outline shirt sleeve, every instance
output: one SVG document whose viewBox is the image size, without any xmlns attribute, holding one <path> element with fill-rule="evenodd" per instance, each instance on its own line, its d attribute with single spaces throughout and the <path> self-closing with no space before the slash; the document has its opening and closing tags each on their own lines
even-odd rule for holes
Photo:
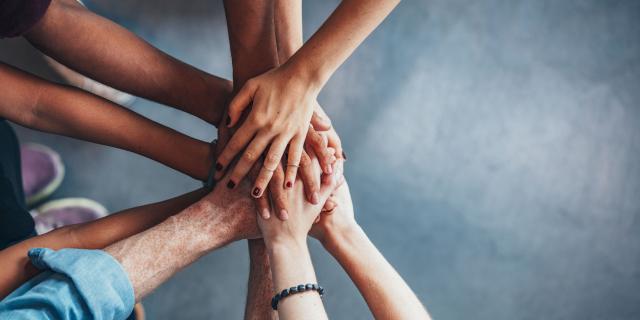
<svg viewBox="0 0 640 320">
<path fill-rule="evenodd" d="M 101 250 L 64 249 L 56 251 L 42 248 L 30 249 L 28 255 L 33 265 L 40 269 L 45 271 L 21 286 L 0 302 L 0 319 L 126 319 L 132 312 L 135 301 L 133 289 L 127 275 L 119 264 L 112 256 Z"/>
</svg>

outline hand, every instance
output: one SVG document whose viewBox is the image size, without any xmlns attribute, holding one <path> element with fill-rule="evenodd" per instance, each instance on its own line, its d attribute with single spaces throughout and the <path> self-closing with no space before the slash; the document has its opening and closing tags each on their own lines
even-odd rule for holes
<svg viewBox="0 0 640 320">
<path fill-rule="evenodd" d="M 298 184 L 288 192 L 288 206 L 294 212 L 287 221 L 281 221 L 277 219 L 265 219 L 261 217 L 258 218 L 258 224 L 264 239 L 267 246 L 275 242 L 292 240 L 299 241 L 305 239 L 313 223 L 320 213 L 322 206 L 331 194 L 344 180 L 342 173 L 343 169 L 342 165 L 342 161 L 337 161 L 330 175 L 323 175 L 322 182 L 319 194 L 321 204 L 312 204 L 304 200 L 303 194 L 302 185 Z M 320 174 L 320 170 L 318 162 L 314 160 L 313 165 L 317 173 Z"/>
<path fill-rule="evenodd" d="M 354 216 L 353 204 L 347 182 L 345 180 L 333 193 L 330 199 L 337 205 L 334 209 L 326 212 L 322 212 L 318 218 L 317 223 L 315 223 L 311 229 L 309 234 L 320 241 L 321 243 L 325 244 L 335 238 L 335 235 L 346 233 L 358 226 Z"/>
<path fill-rule="evenodd" d="M 316 175 L 311 162 L 312 157 L 317 158 L 315 150 L 319 150 L 326 155 L 318 160 L 321 164 L 328 163 L 332 166 L 336 159 L 332 150 L 322 150 L 327 146 L 326 139 L 318 132 L 309 130 L 307 141 L 311 141 L 303 151 L 298 170 L 299 176 L 304 187 L 305 194 L 308 200 L 314 204 L 319 204 L 319 198 L 318 193 L 320 186 L 320 175 Z M 279 164 L 272 177 L 267 189 L 258 197 L 255 188 L 251 193 L 256 199 L 256 204 L 258 207 L 258 212 L 267 220 L 271 214 L 271 209 L 270 200 L 273 204 L 273 208 L 276 216 L 282 220 L 288 219 L 287 196 L 287 190 L 285 182 L 285 173 L 282 164 Z M 226 126 L 219 126 L 217 143 L 213 148 L 214 159 L 220 154 L 231 138 L 233 129 Z M 327 130 L 331 128 L 330 121 L 326 118 L 320 118 L 314 113 L 312 119 L 312 123 L 321 130 Z M 259 170 L 253 170 L 249 175 L 254 179 L 258 176 Z M 260 159 L 254 167 L 263 164 Z M 223 182 L 218 184 L 226 185 Z"/>
<path fill-rule="evenodd" d="M 244 110 L 252 104 L 251 110 L 246 120 L 232 137 L 218 159 L 216 178 L 220 178 L 234 158 L 244 149 L 244 154 L 240 157 L 231 174 L 231 181 L 236 184 L 245 177 L 249 170 L 262 154 L 269 148 L 264 162 L 254 186 L 256 196 L 260 197 L 268 185 L 288 146 L 287 160 L 285 174 L 285 187 L 292 187 L 303 152 L 303 148 L 313 113 L 313 107 L 319 90 L 283 65 L 248 81 L 229 104 L 229 128 L 237 124 Z M 325 173 L 330 173 L 331 167 L 327 166 Z"/>
<path fill-rule="evenodd" d="M 214 190 L 202 198 L 196 205 L 202 206 L 204 210 L 210 209 L 220 215 L 225 226 L 228 230 L 232 230 L 229 242 L 245 239 L 253 239 L 260 238 L 261 234 L 258 228 L 256 218 L 256 206 L 253 200 L 249 195 L 250 183 L 246 181 L 242 182 L 234 189 L 229 189 L 225 187 L 226 182 L 230 179 L 226 176 L 222 181 L 215 186 Z"/>
<path fill-rule="evenodd" d="M 326 113 L 320 105 L 316 103 L 314 110 L 314 116 L 312 119 L 312 124 L 317 131 L 323 131 L 319 133 L 326 138 L 327 142 L 326 146 L 335 149 L 335 156 L 339 159 L 347 160 L 344 152 L 342 148 L 341 140 L 332 125 Z"/>
</svg>

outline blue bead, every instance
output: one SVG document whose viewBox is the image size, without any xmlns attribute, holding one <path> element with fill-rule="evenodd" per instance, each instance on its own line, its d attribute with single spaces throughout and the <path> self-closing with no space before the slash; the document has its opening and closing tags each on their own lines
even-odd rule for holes
<svg viewBox="0 0 640 320">
<path fill-rule="evenodd" d="M 306 284 L 306 290 L 312 290 L 313 289 L 313 285 L 311 284 Z"/>
<path fill-rule="evenodd" d="M 284 289 L 280 294 L 281 297 L 283 298 L 288 296 L 289 294 L 289 289 Z"/>
<path fill-rule="evenodd" d="M 305 290 L 305 285 L 298 285 L 297 288 L 298 292 L 304 292 Z"/>
<path fill-rule="evenodd" d="M 292 287 L 289 289 L 290 293 L 294 294 L 292 293 L 296 293 L 298 292 L 297 287 Z"/>
</svg>

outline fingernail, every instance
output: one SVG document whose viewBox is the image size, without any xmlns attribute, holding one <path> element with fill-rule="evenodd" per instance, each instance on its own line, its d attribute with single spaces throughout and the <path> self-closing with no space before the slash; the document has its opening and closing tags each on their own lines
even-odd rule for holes
<svg viewBox="0 0 640 320">
<path fill-rule="evenodd" d="M 347 160 L 347 157 L 345 152 L 343 150 L 342 152 L 342 156 L 344 160 Z"/>
<path fill-rule="evenodd" d="M 236 183 L 231 180 L 227 183 L 227 188 L 229 189 L 233 189 L 235 187 Z"/>
<path fill-rule="evenodd" d="M 319 202 L 319 196 L 317 192 L 314 192 L 312 195 L 311 200 L 312 204 L 318 204 Z"/>
<path fill-rule="evenodd" d="M 285 209 L 281 209 L 280 213 L 281 215 L 281 219 L 283 220 L 287 220 L 289 218 L 288 215 L 287 211 Z"/>
<path fill-rule="evenodd" d="M 264 219 L 269 219 L 270 215 L 269 210 L 265 208 L 266 209 L 262 209 L 261 214 Z"/>
<path fill-rule="evenodd" d="M 260 191 L 260 188 L 256 187 L 255 187 L 252 193 L 254 197 L 259 197 L 261 189 Z"/>
<path fill-rule="evenodd" d="M 227 116 L 226 120 L 226 124 L 227 126 L 230 125 L 231 121 L 231 120 L 230 116 Z"/>
<path fill-rule="evenodd" d="M 292 186 L 292 182 L 291 181 L 287 181 L 286 184 L 286 188 L 291 188 Z"/>
<path fill-rule="evenodd" d="M 216 163 L 216 171 L 220 171 L 224 168 L 223 167 L 220 163 Z"/>
</svg>

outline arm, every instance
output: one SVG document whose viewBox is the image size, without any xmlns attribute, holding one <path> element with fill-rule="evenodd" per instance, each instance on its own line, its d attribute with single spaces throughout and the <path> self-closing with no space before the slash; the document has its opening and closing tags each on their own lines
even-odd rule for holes
<svg viewBox="0 0 640 320">
<path fill-rule="evenodd" d="M 235 190 L 228 190 L 223 184 L 219 184 L 214 191 L 184 210 L 152 228 L 109 246 L 104 250 L 119 262 L 127 274 L 133 287 L 136 301 L 140 300 L 173 275 L 205 254 L 236 240 L 260 237 L 256 223 L 254 202 L 247 196 L 250 186 L 244 183 Z"/>
<path fill-rule="evenodd" d="M 233 158 L 245 148 L 254 154 L 267 153 L 264 167 L 261 171 L 255 184 L 256 188 L 263 189 L 270 179 L 274 168 L 279 164 L 288 146 L 287 157 L 287 164 L 294 166 L 300 162 L 302 149 L 313 113 L 314 104 L 321 89 L 332 74 L 367 36 L 391 11 L 399 1 L 357 0 L 344 0 L 315 35 L 284 64 L 248 81 L 229 104 L 230 126 L 235 126 L 245 110 L 251 105 L 251 110 L 245 122 L 238 129 L 219 157 L 220 166 L 226 169 Z M 246 170 L 238 165 L 233 168 L 233 176 L 245 177 Z M 330 173 L 330 165 L 323 170 L 326 174 Z M 247 165 L 251 167 L 252 162 Z"/>
<path fill-rule="evenodd" d="M 161 202 L 125 210 L 91 222 L 63 227 L 39 236 L 25 240 L 6 249 L 0 251 L 0 270 L 4 270 L 0 275 L 0 300 L 25 282 L 41 272 L 28 261 L 27 253 L 30 248 L 39 247 L 47 247 L 55 250 L 65 248 L 100 249 L 127 237 L 145 230 L 159 223 L 168 217 L 182 210 L 199 199 L 204 195 L 204 190 L 198 190 L 178 197 Z"/>
<path fill-rule="evenodd" d="M 209 144 L 182 134 L 143 117 L 125 108 L 78 89 L 54 84 L 21 71 L 4 64 L 0 64 L 0 116 L 19 124 L 30 128 L 111 146 L 134 152 L 155 160 L 200 180 L 206 179 L 213 157 Z"/>
<path fill-rule="evenodd" d="M 239 88 L 250 78 L 258 75 L 279 65 L 276 36 L 274 22 L 274 1 L 228 0 L 224 2 L 233 66 L 233 76 L 235 89 Z M 252 190 L 252 195 L 258 199 L 259 210 L 265 217 L 269 215 L 269 206 L 266 199 L 273 200 L 276 215 L 282 219 L 286 218 L 286 214 L 285 169 L 282 164 L 278 164 L 269 180 L 261 184 L 262 187 Z M 320 184 L 319 177 L 314 176 L 309 169 L 310 157 L 303 151 L 300 167 L 301 174 L 307 199 L 312 202 L 317 201 L 317 192 Z M 218 155 L 225 146 L 236 130 L 223 124 L 218 129 Z M 262 155 L 247 150 L 239 161 L 238 168 L 242 168 L 243 174 L 251 168 L 251 164 Z M 241 181 L 241 176 L 237 174 L 231 176 L 232 186 Z M 322 140 L 317 134 L 314 140 L 316 149 Z M 224 176 L 221 168 L 216 174 L 216 179 Z M 320 158 L 321 162 L 331 158 L 329 154 L 325 159 Z M 286 168 L 289 174 L 295 167 Z M 292 186 L 294 180 L 288 180 Z M 250 176 L 255 179 L 257 174 Z"/>
<path fill-rule="evenodd" d="M 318 216 L 323 204 L 340 183 L 342 178 L 342 162 L 338 161 L 335 166 L 332 175 L 324 176 L 319 195 L 321 204 L 311 204 L 304 199 L 301 185 L 294 186 L 288 193 L 289 205 L 293 213 L 287 221 L 283 221 L 273 218 L 265 219 L 259 216 L 258 223 L 266 245 L 273 278 L 273 285 L 276 292 L 295 286 L 311 283 L 317 283 L 315 274 L 309 253 L 306 240 L 309 229 Z M 280 300 L 277 307 L 279 318 L 284 319 L 328 319 L 319 294 L 314 291 L 306 291 L 301 293 L 294 294 Z M 320 171 L 318 162 L 314 161 L 314 169 L 319 176 Z"/>
<path fill-rule="evenodd" d="M 377 249 L 354 219 L 353 212 L 353 206 L 349 192 L 348 186 L 345 182 L 334 194 L 333 199 L 339 204 L 333 213 L 322 215 L 319 223 L 315 225 L 311 233 L 314 237 L 318 238 L 329 253 L 333 255 L 342 266 L 355 284 L 365 299 L 375 319 L 431 319 L 424 307 L 408 285 Z"/>
<path fill-rule="evenodd" d="M 232 87 L 229 81 L 213 76 L 184 63 L 160 51 L 132 33 L 111 21 L 93 13 L 74 0 L 53 0 L 45 15 L 25 36 L 27 40 L 40 50 L 65 65 L 95 80 L 126 92 L 181 109 L 213 124 L 218 124 Z"/>
<path fill-rule="evenodd" d="M 272 297 L 274 292 L 269 261 L 265 245 L 262 239 L 248 240 L 250 259 L 250 270 L 249 275 L 247 296 L 244 319 L 247 320 L 278 320 L 278 313 L 271 308 L 269 302 Z"/>
</svg>

